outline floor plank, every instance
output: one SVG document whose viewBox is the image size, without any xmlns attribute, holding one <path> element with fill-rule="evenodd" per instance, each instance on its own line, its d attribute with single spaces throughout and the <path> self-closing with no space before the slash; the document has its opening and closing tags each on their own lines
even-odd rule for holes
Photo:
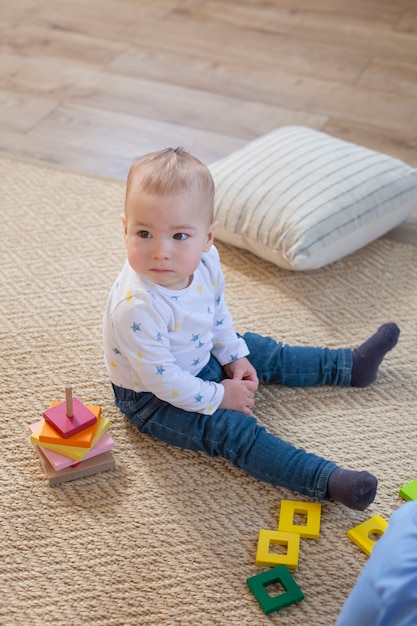
<svg viewBox="0 0 417 626">
<path fill-rule="evenodd" d="M 16 157 L 30 158 L 62 165 L 71 169 L 125 178 L 133 160 L 150 151 L 162 149 L 169 145 L 177 146 L 181 145 L 191 151 L 204 162 L 212 163 L 246 144 L 247 140 L 231 135 L 196 129 L 186 125 L 154 120 L 151 124 L 147 118 L 108 111 L 77 104 L 67 104 L 59 106 L 23 136 L 18 133 L 2 132 L 0 136 L 0 152 Z"/>
</svg>

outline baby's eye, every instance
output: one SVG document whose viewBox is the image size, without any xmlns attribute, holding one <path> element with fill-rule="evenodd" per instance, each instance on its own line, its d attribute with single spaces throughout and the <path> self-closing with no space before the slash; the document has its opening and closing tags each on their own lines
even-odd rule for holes
<svg viewBox="0 0 417 626">
<path fill-rule="evenodd" d="M 152 236 L 150 232 L 145 230 L 141 230 L 137 233 L 140 238 L 151 238 Z"/>
<path fill-rule="evenodd" d="M 188 235 L 185 233 L 177 233 L 172 237 L 176 240 L 183 240 L 187 239 L 189 235 Z"/>
</svg>

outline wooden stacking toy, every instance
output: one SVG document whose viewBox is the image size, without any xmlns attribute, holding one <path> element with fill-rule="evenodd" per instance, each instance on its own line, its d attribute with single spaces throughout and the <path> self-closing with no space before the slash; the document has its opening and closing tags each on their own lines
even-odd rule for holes
<svg viewBox="0 0 417 626">
<path fill-rule="evenodd" d="M 31 432 L 30 439 L 35 446 L 50 484 L 54 485 L 115 468 L 115 462 L 112 451 L 115 445 L 113 439 L 107 432 L 111 421 L 101 415 L 101 406 L 85 405 L 72 395 L 72 387 L 68 385 L 65 389 L 66 402 L 52 402 L 47 410 L 43 412 L 43 419 L 28 426 Z"/>
</svg>

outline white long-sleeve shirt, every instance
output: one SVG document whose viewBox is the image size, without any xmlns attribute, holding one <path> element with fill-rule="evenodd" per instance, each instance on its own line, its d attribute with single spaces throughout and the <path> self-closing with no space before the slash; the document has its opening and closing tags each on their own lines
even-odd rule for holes
<svg viewBox="0 0 417 626">
<path fill-rule="evenodd" d="M 204 253 L 190 285 L 184 290 L 169 290 L 137 274 L 126 261 L 121 273 L 111 289 L 105 310 L 103 332 L 105 361 L 111 381 L 117 386 L 140 392 L 150 392 L 159 398 L 185 410 L 212 415 L 223 399 L 224 389 L 221 384 L 202 380 L 196 376 L 208 362 L 212 353 L 222 365 L 247 355 L 249 351 L 243 339 L 237 337 L 224 298 L 224 279 L 217 250 L 213 245 L 208 253 Z"/>
</svg>

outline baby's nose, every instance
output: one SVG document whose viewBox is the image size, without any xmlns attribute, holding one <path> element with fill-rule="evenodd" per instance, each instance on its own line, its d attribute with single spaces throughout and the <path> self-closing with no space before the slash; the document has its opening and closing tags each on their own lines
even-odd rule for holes
<svg viewBox="0 0 417 626">
<path fill-rule="evenodd" d="M 157 259 L 161 259 L 168 258 L 169 256 L 169 248 L 168 244 L 164 241 L 156 241 L 154 246 L 153 249 L 153 257 Z"/>
</svg>

